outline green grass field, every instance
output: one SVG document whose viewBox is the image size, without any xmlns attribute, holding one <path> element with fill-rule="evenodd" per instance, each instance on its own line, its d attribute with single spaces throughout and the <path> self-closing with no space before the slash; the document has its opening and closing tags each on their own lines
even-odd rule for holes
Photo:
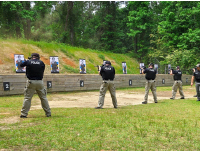
<svg viewBox="0 0 200 151">
<path fill-rule="evenodd" d="M 0 100 L 0 149 L 17 150 L 81 150 L 85 151 L 92 150 L 96 151 L 111 150 L 189 150 L 200 150 L 199 138 L 200 128 L 200 113 L 199 115 L 200 103 L 195 100 L 197 99 L 173 100 L 161 100 L 156 104 L 152 104 L 121 107 L 117 109 L 110 109 L 96 110 L 92 108 L 52 108 L 52 117 L 48 118 L 44 116 L 44 110 L 32 110 L 29 112 L 30 116 L 26 119 L 21 119 L 19 118 L 23 100 L 22 94 L 17 96 L 1 97 Z M 157 89 L 157 91 L 171 91 L 171 87 L 162 87 Z M 144 91 L 144 88 L 130 88 L 134 91 Z M 8 122 L 8 121 L 16 120 L 16 122 Z M 125 91 L 127 89 L 120 89 Z"/>
</svg>

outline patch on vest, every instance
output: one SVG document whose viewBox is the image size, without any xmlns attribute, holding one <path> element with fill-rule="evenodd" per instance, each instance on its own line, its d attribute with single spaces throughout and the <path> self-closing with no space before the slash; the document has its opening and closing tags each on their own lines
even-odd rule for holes
<svg viewBox="0 0 200 151">
<path fill-rule="evenodd" d="M 111 68 L 107 67 L 105 67 L 105 70 L 111 70 Z"/>
<path fill-rule="evenodd" d="M 198 80 L 200 80 L 200 72 L 195 72 L 195 78 Z"/>
<path fill-rule="evenodd" d="M 31 64 L 40 64 L 40 62 L 38 61 L 31 61 Z"/>
<path fill-rule="evenodd" d="M 154 69 L 150 69 L 148 70 L 154 72 Z"/>
</svg>

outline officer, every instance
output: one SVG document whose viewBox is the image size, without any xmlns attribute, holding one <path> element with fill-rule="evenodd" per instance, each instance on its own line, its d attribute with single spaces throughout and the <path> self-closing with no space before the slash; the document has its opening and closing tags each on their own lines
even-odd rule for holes
<svg viewBox="0 0 200 151">
<path fill-rule="evenodd" d="M 40 59 L 40 57 L 38 53 L 32 53 L 31 58 L 30 60 L 26 60 L 19 66 L 23 67 L 26 66 L 26 75 L 28 79 L 26 85 L 24 93 L 24 99 L 23 106 L 21 110 L 21 118 L 27 118 L 28 113 L 30 109 L 31 104 L 31 100 L 35 91 L 36 91 L 41 101 L 41 103 L 42 107 L 45 112 L 46 116 L 49 117 L 51 116 L 51 111 L 49 106 L 48 101 L 46 97 L 46 89 L 44 88 L 43 81 L 43 76 L 45 68 L 45 64 Z"/>
<path fill-rule="evenodd" d="M 156 71 L 157 70 L 153 69 L 154 65 L 153 63 L 150 63 L 148 67 L 148 68 L 145 69 L 145 68 L 142 69 L 142 73 L 147 75 L 145 75 L 146 80 L 145 91 L 144 103 L 143 101 L 142 104 L 147 104 L 149 89 L 151 89 L 154 99 L 154 102 L 157 103 L 158 103 L 157 100 L 156 90 L 155 81 L 156 75 Z"/>
<path fill-rule="evenodd" d="M 200 89 L 199 85 L 200 87 L 200 64 L 198 64 L 196 65 L 197 69 L 193 74 L 192 78 L 191 79 L 191 87 L 193 84 L 195 78 L 196 83 L 195 81 L 197 96 L 197 101 L 200 101 L 200 92 L 199 87 Z"/>
<path fill-rule="evenodd" d="M 192 69 L 193 71 L 193 73 L 198 69 L 196 67 Z M 197 94 L 193 96 L 193 97 L 197 97 Z M 196 85 L 196 84 L 195 83 L 195 85 Z"/>
<path fill-rule="evenodd" d="M 95 109 L 102 109 L 102 108 L 104 104 L 104 100 L 107 89 L 109 89 L 109 91 L 111 95 L 112 101 L 114 108 L 117 108 L 117 102 L 115 90 L 114 81 L 113 81 L 115 77 L 115 71 L 114 67 L 111 66 L 111 62 L 110 61 L 106 61 L 105 64 L 105 66 L 99 67 L 99 75 L 101 75 L 103 80 L 103 81 L 100 88 L 100 92 L 98 104 L 98 107 L 95 107 Z"/>
<path fill-rule="evenodd" d="M 182 82 L 181 78 L 182 76 L 182 72 L 180 71 L 180 67 L 178 66 L 177 65 L 176 70 L 171 69 L 170 74 L 171 75 L 175 74 L 174 75 L 174 84 L 172 88 L 172 97 L 169 99 L 175 99 L 176 94 L 177 90 L 177 88 L 179 88 L 179 92 L 181 96 L 180 100 L 181 99 L 184 99 L 184 94 L 182 90 Z"/>
</svg>

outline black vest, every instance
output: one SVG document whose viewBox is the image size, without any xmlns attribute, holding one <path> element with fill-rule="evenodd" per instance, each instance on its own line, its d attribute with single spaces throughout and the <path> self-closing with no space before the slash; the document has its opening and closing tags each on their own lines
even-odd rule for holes
<svg viewBox="0 0 200 151">
<path fill-rule="evenodd" d="M 200 82 L 200 71 L 196 70 L 194 73 L 195 79 L 197 82 Z"/>
<path fill-rule="evenodd" d="M 101 75 L 103 80 L 114 80 L 115 75 L 115 71 L 114 67 L 113 67 L 109 65 L 110 66 L 103 66 L 100 72 Z"/>
<path fill-rule="evenodd" d="M 154 80 L 156 77 L 156 70 L 152 68 L 149 68 L 145 69 L 145 74 L 146 72 L 145 78 L 148 80 Z"/>
<path fill-rule="evenodd" d="M 43 75 L 45 67 L 45 65 L 41 60 L 33 59 L 35 60 L 31 59 L 33 60 L 28 60 L 28 62 L 26 68 L 26 74 L 28 79 L 31 80 L 41 80 L 43 79 Z"/>
<path fill-rule="evenodd" d="M 174 76 L 174 80 L 181 80 L 182 74 L 183 73 L 179 70 L 174 70 L 176 71 L 173 71 Z"/>
</svg>

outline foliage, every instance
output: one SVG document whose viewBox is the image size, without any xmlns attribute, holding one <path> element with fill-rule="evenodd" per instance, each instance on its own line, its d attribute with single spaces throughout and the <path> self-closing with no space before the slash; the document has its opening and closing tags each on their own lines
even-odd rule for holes
<svg viewBox="0 0 200 151">
<path fill-rule="evenodd" d="M 67 73 L 79 73 L 80 72 L 79 69 L 75 69 L 72 67 L 65 65 L 64 66 L 65 70 L 66 68 Z"/>
<path fill-rule="evenodd" d="M 156 35 L 152 35 L 154 36 L 153 44 L 155 42 L 157 46 L 155 50 L 161 60 L 166 62 L 167 63 L 171 62 L 174 65 L 178 65 L 186 68 L 189 67 L 194 66 L 198 61 L 195 56 L 199 54 L 198 47 L 199 49 L 199 35 L 200 37 L 199 28 L 199 18 L 195 17 L 199 15 L 199 2 L 178 2 L 172 1 L 174 2 L 160 2 L 163 7 L 162 14 L 160 15 L 163 20 L 159 23 L 158 27 L 158 31 Z"/>
<path fill-rule="evenodd" d="M 101 54 L 99 54 L 98 57 L 103 60 L 105 60 L 105 56 Z"/>
<path fill-rule="evenodd" d="M 186 51 L 176 50 L 170 55 L 167 55 L 166 60 L 168 64 L 173 64 L 175 66 L 180 66 L 182 70 L 183 69 L 187 69 L 195 67 L 194 66 L 195 65 L 199 62 L 198 58 L 196 58 L 194 54 L 196 53 L 194 51 L 184 50 Z M 192 64 L 193 66 L 191 66 Z"/>
<path fill-rule="evenodd" d="M 152 62 L 160 64 L 166 64 L 170 61 L 168 58 L 178 51 L 187 51 L 188 56 L 199 55 L 200 40 L 200 20 L 198 16 L 200 15 L 200 2 L 196 1 L 124 1 L 44 1 L 0 1 L 0 37 L 5 39 L 8 38 L 23 38 L 28 40 L 52 42 L 63 43 L 78 47 L 88 48 L 103 51 L 107 51 L 115 53 L 129 53 L 133 58 L 137 58 L 141 62 L 147 63 Z M 194 61 L 190 60 L 190 62 L 180 61 L 181 65 L 186 67 L 193 66 Z M 123 3 L 124 7 L 120 8 Z"/>
<path fill-rule="evenodd" d="M 149 35 L 151 32 L 151 30 L 150 30 L 153 26 L 153 10 L 152 12 L 149 6 L 149 2 L 148 1 L 142 2 L 136 1 L 132 1 L 128 3 L 130 8 L 128 19 L 129 19 L 129 22 L 127 24 L 130 29 L 130 33 L 127 34 L 132 37 L 133 37 L 134 41 L 133 40 L 134 51 L 136 55 L 135 57 L 136 57 L 142 60 L 148 52 L 148 51 L 150 44 L 149 45 L 150 39 Z"/>
</svg>

